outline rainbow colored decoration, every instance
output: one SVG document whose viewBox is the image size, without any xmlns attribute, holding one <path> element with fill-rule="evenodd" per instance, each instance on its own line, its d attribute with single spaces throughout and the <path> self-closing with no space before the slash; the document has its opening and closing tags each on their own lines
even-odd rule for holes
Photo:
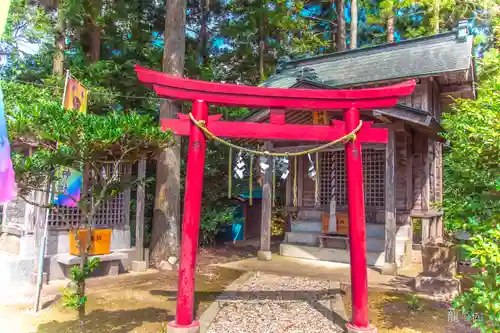
<svg viewBox="0 0 500 333">
<path fill-rule="evenodd" d="M 10 145 L 8 139 L 6 122 L 4 113 L 3 94 L 2 90 L 0 88 L 0 204 L 3 204 L 15 198 L 17 193 L 17 189 L 15 181 L 15 176 L 12 163 L 10 152 Z"/>
<path fill-rule="evenodd" d="M 56 189 L 54 197 L 54 204 L 71 207 L 77 207 L 78 203 L 80 199 L 81 189 L 83 178 L 82 173 L 76 170 L 68 168 L 60 168 L 56 174 L 57 180 L 56 185 Z"/>
</svg>

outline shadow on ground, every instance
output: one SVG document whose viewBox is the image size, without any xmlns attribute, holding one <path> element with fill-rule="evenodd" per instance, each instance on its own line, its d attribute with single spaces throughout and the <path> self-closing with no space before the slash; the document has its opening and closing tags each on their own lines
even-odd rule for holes
<svg viewBox="0 0 500 333">
<path fill-rule="evenodd" d="M 378 287 L 385 287 L 398 290 L 402 292 L 407 291 L 405 292 L 410 292 L 414 290 L 415 282 L 415 281 L 414 277 L 410 277 L 406 276 L 402 275 L 404 276 L 396 276 L 392 278 L 389 282 L 379 282 L 377 286 Z"/>
<path fill-rule="evenodd" d="M 63 322 L 56 321 L 40 324 L 36 333 L 71 333 L 75 332 L 82 333 L 126 333 L 133 332 L 135 328 L 139 327 L 148 322 L 155 323 L 167 322 L 174 319 L 174 315 L 163 309 L 150 307 L 136 310 L 122 310 L 116 311 L 94 310 L 85 317 L 83 328 L 80 327 L 80 320 L 61 321 Z"/>
</svg>

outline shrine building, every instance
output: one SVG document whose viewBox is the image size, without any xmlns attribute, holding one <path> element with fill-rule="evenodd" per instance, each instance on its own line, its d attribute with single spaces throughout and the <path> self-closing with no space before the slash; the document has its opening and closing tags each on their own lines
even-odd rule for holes
<svg viewBox="0 0 500 333">
<path fill-rule="evenodd" d="M 355 89 L 385 86 L 415 79 L 417 84 L 413 94 L 401 98 L 396 106 L 381 110 L 375 109 L 361 114 L 361 120 L 374 123 L 372 127 L 389 128 L 389 144 L 363 144 L 362 151 L 367 244 L 367 265 L 384 267 L 386 251 L 395 251 L 397 267 L 404 267 L 412 262 L 413 248 L 418 249 L 418 245 L 432 240 L 439 241 L 443 235 L 443 212 L 439 207 L 443 197 L 443 150 L 446 144 L 440 134 L 443 130 L 441 124 L 443 112 L 449 112 L 453 98 L 475 98 L 474 84 L 475 78 L 473 37 L 467 34 L 466 27 L 459 27 L 458 31 L 395 43 L 346 51 L 298 60 L 280 62 L 276 73 L 260 86 L 273 88 L 332 89 Z M 285 210 L 290 212 L 286 235 L 280 249 L 281 255 L 301 258 L 349 263 L 347 236 L 347 189 L 344 146 L 339 146 L 319 152 L 317 179 L 309 175 L 310 161 L 307 155 L 298 157 L 296 172 L 292 166 L 282 196 Z M 314 112 L 302 112 L 298 110 L 285 110 L 286 124 L 316 124 L 327 125 L 336 120 L 342 120 L 342 111 Z M 311 141 L 271 141 L 273 151 L 282 152 L 303 151 L 315 146 Z M 244 120 L 248 122 L 269 123 L 271 109 L 252 110 Z M 389 244 L 384 241 L 396 232 L 396 244 Z M 396 220 L 396 231 L 392 227 L 392 219 Z"/>
</svg>

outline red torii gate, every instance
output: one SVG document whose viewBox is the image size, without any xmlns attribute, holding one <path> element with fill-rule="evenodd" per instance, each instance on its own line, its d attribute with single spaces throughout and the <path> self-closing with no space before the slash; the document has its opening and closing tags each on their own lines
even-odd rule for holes
<svg viewBox="0 0 500 333">
<path fill-rule="evenodd" d="M 360 110 L 393 107 L 400 97 L 412 94 L 416 84 L 414 80 L 392 86 L 354 90 L 317 90 L 268 88 L 206 82 L 170 76 L 163 73 L 146 69 L 136 65 L 135 69 L 140 81 L 153 87 L 158 96 L 166 98 L 193 102 L 192 114 L 196 120 L 203 121 L 210 132 L 219 137 L 276 140 L 333 141 L 351 132 L 360 124 Z M 178 114 L 178 119 L 161 119 L 161 125 L 164 130 L 171 129 L 176 135 L 189 136 L 188 158 L 184 206 L 176 314 L 176 321 L 169 323 L 169 330 L 173 332 L 198 332 L 199 324 L 193 320 L 195 267 L 198 241 L 206 144 L 206 139 L 201 129 L 192 122 L 187 115 Z M 348 188 L 348 204 L 351 280 L 352 284 L 352 321 L 347 324 L 349 332 L 376 332 L 376 328 L 369 325 L 368 317 L 366 239 L 361 143 L 388 143 L 388 129 L 380 128 L 371 128 L 372 123 L 365 122 L 357 134 L 356 139 L 345 143 L 347 184 Z M 221 115 L 208 116 L 208 104 L 228 106 L 271 109 L 270 123 L 230 122 L 220 121 Z M 313 110 L 344 110 L 344 121 L 332 121 L 331 126 L 285 124 L 284 109 Z"/>
</svg>

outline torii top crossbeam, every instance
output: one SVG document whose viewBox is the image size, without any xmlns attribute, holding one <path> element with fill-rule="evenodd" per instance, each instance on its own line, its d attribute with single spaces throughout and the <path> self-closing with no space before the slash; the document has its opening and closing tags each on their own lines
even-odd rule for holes
<svg viewBox="0 0 500 333">
<path fill-rule="evenodd" d="M 411 94 L 416 85 L 414 80 L 386 87 L 355 90 L 323 90 L 269 88 L 230 84 L 213 83 L 171 76 L 136 65 L 136 70 L 139 80 L 148 85 L 152 85 L 158 96 L 170 99 L 189 101 L 201 100 L 210 104 L 239 107 L 260 108 L 271 108 L 270 123 L 230 122 L 220 121 L 221 115 L 210 116 L 207 120 L 207 128 L 218 137 L 259 139 L 268 140 L 296 140 L 320 142 L 325 141 L 333 141 L 347 134 L 344 122 L 340 121 L 332 121 L 330 126 L 317 126 L 290 124 L 285 124 L 284 109 L 298 109 L 306 112 L 316 110 L 333 110 L 354 108 L 361 110 L 393 107 L 400 97 Z M 372 123 L 367 121 L 357 135 L 359 140 L 366 143 L 387 143 L 387 130 L 370 128 Z M 161 119 L 162 129 L 170 129 L 177 135 L 189 135 L 191 121 L 184 115 L 179 115 L 179 119 Z"/>
<path fill-rule="evenodd" d="M 361 110 L 393 107 L 400 97 L 411 94 L 417 83 L 413 80 L 391 86 L 356 90 L 317 90 L 252 87 L 241 85 L 213 83 L 175 77 L 136 66 L 136 70 L 139 80 L 148 85 L 152 85 L 159 97 L 193 102 L 192 115 L 196 121 L 203 121 L 207 129 L 214 135 L 219 137 L 263 139 L 270 140 L 293 140 L 334 141 L 350 133 L 359 126 Z M 190 137 L 189 145 L 181 245 L 181 254 L 176 315 L 176 321 L 169 324 L 169 331 L 190 333 L 199 331 L 199 324 L 193 321 L 194 303 L 194 281 L 200 219 L 206 139 L 203 132 L 185 115 L 179 115 L 179 119 L 162 119 L 162 128 L 171 130 L 176 134 Z M 371 128 L 370 122 L 362 126 L 354 140 L 345 144 L 348 204 L 352 299 L 353 309 L 351 322 L 347 324 L 351 332 L 377 332 L 368 321 L 365 212 L 364 207 L 361 142 L 387 143 L 387 129 L 379 128 Z M 254 108 L 271 108 L 270 123 L 233 122 L 220 120 L 221 115 L 208 116 L 208 104 Z M 294 109 L 306 112 L 314 110 L 328 111 L 340 109 L 344 111 L 344 121 L 333 121 L 329 126 L 285 124 L 285 109 Z M 270 199 L 270 193 L 265 197 Z"/>
<path fill-rule="evenodd" d="M 158 96 L 187 101 L 202 100 L 210 104 L 239 107 L 260 108 L 294 109 L 305 110 L 320 110 L 325 111 L 329 110 L 354 108 L 361 109 L 386 108 L 394 106 L 400 97 L 411 94 L 415 87 L 415 79 L 403 83 L 390 86 L 358 90 L 292 89 L 255 87 L 243 85 L 215 83 L 182 78 L 171 76 L 136 65 L 135 69 L 140 81 L 146 84 L 152 85 Z"/>
</svg>

